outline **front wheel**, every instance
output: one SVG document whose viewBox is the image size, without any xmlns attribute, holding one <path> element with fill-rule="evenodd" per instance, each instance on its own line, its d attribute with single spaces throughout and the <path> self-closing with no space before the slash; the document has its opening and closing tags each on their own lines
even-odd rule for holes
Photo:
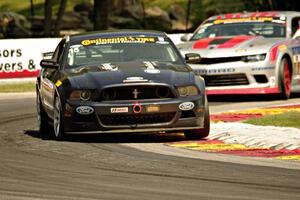
<svg viewBox="0 0 300 200">
<path fill-rule="evenodd" d="M 62 108 L 60 98 L 57 96 L 56 95 L 54 106 L 54 118 L 53 123 L 54 133 L 56 140 L 62 140 L 64 136 L 64 128 L 62 116 Z"/>
<path fill-rule="evenodd" d="M 281 62 L 280 67 L 278 81 L 279 79 L 280 94 L 280 98 L 283 99 L 289 99 L 291 91 L 291 75 L 288 61 L 285 57 Z"/>
<path fill-rule="evenodd" d="M 46 134 L 51 133 L 51 126 L 50 126 L 48 121 L 48 117 L 43 107 L 41 102 L 41 98 L 39 94 L 39 92 L 37 92 L 36 95 L 36 106 L 37 114 L 38 130 L 40 134 Z"/>
<path fill-rule="evenodd" d="M 204 127 L 200 129 L 190 130 L 184 132 L 185 136 L 186 139 L 190 140 L 194 140 L 201 139 L 208 136 L 210 131 L 210 119 L 209 108 L 208 104 L 207 97 L 205 97 L 205 104 L 204 123 Z"/>
</svg>

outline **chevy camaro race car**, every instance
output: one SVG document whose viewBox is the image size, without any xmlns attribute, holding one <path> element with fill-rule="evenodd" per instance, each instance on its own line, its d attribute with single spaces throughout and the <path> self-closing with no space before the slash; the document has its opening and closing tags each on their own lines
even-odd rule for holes
<svg viewBox="0 0 300 200">
<path fill-rule="evenodd" d="M 299 67 L 300 57 L 300 42 L 299 38 L 300 16 L 300 12 L 256 12 L 254 13 L 248 13 L 228 14 L 210 17 L 200 25 L 192 35 L 186 35 L 181 38 L 187 42 L 178 45 L 178 47 L 183 54 L 190 52 L 198 53 L 202 57 L 201 61 L 191 66 L 197 74 L 201 75 L 205 79 L 207 94 L 277 94 L 284 99 L 288 99 L 291 92 L 300 92 L 300 71 Z"/>
<path fill-rule="evenodd" d="M 45 59 L 40 62 L 42 69 L 37 79 L 37 109 L 40 132 L 54 132 L 57 139 L 61 139 L 65 134 L 88 133 L 148 132 L 176 131 L 182 130 L 187 138 L 201 138 L 209 135 L 209 110 L 205 92 L 204 80 L 200 77 L 195 75 L 192 69 L 188 66 L 175 46 L 165 34 L 160 32 L 114 31 L 115 32 L 90 33 L 79 35 L 68 36 L 62 39 L 58 45 L 51 59 Z M 192 62 L 199 61 L 199 54 L 186 54 L 186 60 Z"/>
</svg>

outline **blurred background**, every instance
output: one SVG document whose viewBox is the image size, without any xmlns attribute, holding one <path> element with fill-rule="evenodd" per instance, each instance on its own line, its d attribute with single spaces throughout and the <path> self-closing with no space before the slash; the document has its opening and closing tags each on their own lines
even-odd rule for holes
<svg viewBox="0 0 300 200">
<path fill-rule="evenodd" d="M 200 0 L 13 0 L 0 0 L 0 38 L 56 37 L 60 37 L 67 34 L 79 33 L 96 30 L 127 29 L 144 29 L 164 31 L 168 33 L 178 33 L 191 32 L 204 20 L 212 15 L 233 12 L 267 11 L 282 10 L 288 10 L 295 11 L 300 10 L 300 0 Z"/>
</svg>

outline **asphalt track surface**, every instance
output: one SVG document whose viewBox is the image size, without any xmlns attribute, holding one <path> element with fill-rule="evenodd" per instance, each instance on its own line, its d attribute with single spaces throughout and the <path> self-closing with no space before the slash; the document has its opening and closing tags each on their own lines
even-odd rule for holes
<svg viewBox="0 0 300 200">
<path fill-rule="evenodd" d="M 300 168 L 291 166 L 296 165 L 293 161 L 276 162 L 271 166 L 257 165 L 249 160 L 249 164 L 238 160 L 231 162 L 231 157 L 222 157 L 222 159 L 205 159 L 209 154 L 186 150 L 177 155 L 170 155 L 166 152 L 159 154 L 157 150 L 175 152 L 176 148 L 167 147 L 163 143 L 183 140 L 184 138 L 177 134 L 172 135 L 154 134 L 141 135 L 137 134 L 125 134 L 74 136 L 68 137 L 66 141 L 60 142 L 54 141 L 52 137 L 45 133 L 40 135 L 37 131 L 35 111 L 35 98 L 21 95 L 13 99 L 0 99 L 0 199 L 22 200 L 51 199 L 88 199 L 121 200 L 134 199 L 139 200 L 168 199 L 172 200 L 181 199 L 189 200 L 196 199 L 211 199 L 246 200 L 250 199 L 283 200 L 300 200 Z M 231 98 L 219 100 L 211 99 L 211 112 L 217 112 L 244 107 L 272 105 L 277 102 L 266 99 L 258 101 L 249 97 L 232 102 Z M 143 146 L 154 146 L 157 151 L 143 151 Z M 299 97 L 293 98 L 288 102 L 299 102 Z M 202 156 L 192 158 L 189 154 L 198 154 Z M 261 159 L 260 163 L 269 162 Z M 292 167 L 281 167 L 281 164 L 287 166 Z"/>
</svg>

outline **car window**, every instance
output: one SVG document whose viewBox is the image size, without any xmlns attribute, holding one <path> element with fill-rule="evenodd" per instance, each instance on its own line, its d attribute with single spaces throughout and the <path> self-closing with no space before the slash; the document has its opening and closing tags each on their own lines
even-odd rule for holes
<svg viewBox="0 0 300 200">
<path fill-rule="evenodd" d="M 300 17 L 296 17 L 292 19 L 292 35 L 294 35 L 296 31 L 300 28 Z"/>
<path fill-rule="evenodd" d="M 152 61 L 168 63 L 179 64 L 183 64 L 179 54 L 175 50 L 173 45 L 169 43 L 170 42 L 163 38 L 153 38 L 153 40 L 144 42 L 145 41 L 120 41 L 114 38 L 110 38 L 106 40 L 100 38 L 98 42 L 87 42 L 96 40 L 85 40 L 80 42 L 76 42 L 70 45 L 67 58 L 67 63 L 69 67 L 75 67 L 84 65 L 119 62 L 126 62 L 138 60 L 145 61 Z"/>
<path fill-rule="evenodd" d="M 255 21 L 251 20 L 249 21 L 237 20 L 237 18 L 235 22 L 234 20 L 226 22 L 226 20 L 219 22 L 217 20 L 208 22 L 202 25 L 196 30 L 191 39 L 192 40 L 196 40 L 204 38 L 208 38 L 224 36 L 231 36 L 248 35 L 252 36 L 275 37 L 286 37 L 286 27 L 285 20 L 280 20 L 274 21 L 276 20 L 262 21 L 264 20 L 259 21 Z"/>
<path fill-rule="evenodd" d="M 59 61 L 61 58 L 64 46 L 65 46 L 65 41 L 63 38 L 63 41 L 62 39 L 56 48 L 52 56 L 52 59 L 58 62 L 59 62 Z"/>
</svg>

